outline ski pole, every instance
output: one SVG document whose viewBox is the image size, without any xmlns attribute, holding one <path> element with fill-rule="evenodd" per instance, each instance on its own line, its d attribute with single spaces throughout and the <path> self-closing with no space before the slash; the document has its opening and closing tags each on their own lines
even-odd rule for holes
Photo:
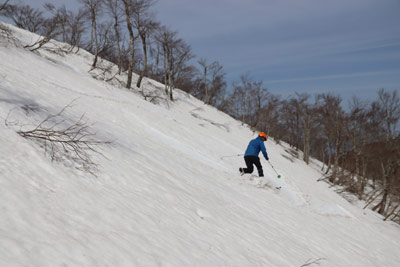
<svg viewBox="0 0 400 267">
<path fill-rule="evenodd" d="M 274 167 L 270 162 L 268 159 L 267 161 L 270 165 L 277 175 L 278 180 L 280 177 L 281 179 L 281 175 L 278 174 Z"/>
<path fill-rule="evenodd" d="M 234 155 L 222 156 L 220 159 L 228 158 L 233 157 L 243 156 L 245 154 L 236 154 L 238 155 Z"/>
</svg>

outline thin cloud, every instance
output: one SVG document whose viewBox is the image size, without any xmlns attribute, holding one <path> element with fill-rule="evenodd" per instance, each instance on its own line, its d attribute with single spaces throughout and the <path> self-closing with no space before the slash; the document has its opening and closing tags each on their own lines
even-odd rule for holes
<svg viewBox="0 0 400 267">
<path fill-rule="evenodd" d="M 326 80 L 336 79 L 347 78 L 361 77 L 368 76 L 380 75 L 400 73 L 400 69 L 398 70 L 384 71 L 366 72 L 347 74 L 329 75 L 313 77 L 296 78 L 292 79 L 274 80 L 265 81 L 264 80 L 265 84 L 284 83 L 290 82 L 305 81 Z"/>
</svg>

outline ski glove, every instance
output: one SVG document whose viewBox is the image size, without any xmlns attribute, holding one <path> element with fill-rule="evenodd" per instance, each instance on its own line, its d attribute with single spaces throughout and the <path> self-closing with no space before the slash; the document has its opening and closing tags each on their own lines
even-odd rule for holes
<svg viewBox="0 0 400 267">
<path fill-rule="evenodd" d="M 269 157 L 266 157 L 266 160 L 269 161 Z"/>
</svg>

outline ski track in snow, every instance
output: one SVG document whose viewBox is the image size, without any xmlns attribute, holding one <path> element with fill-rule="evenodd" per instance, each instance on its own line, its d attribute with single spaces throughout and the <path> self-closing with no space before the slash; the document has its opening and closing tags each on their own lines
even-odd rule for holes
<svg viewBox="0 0 400 267">
<path fill-rule="evenodd" d="M 241 180 L 246 184 L 262 189 L 266 189 L 276 194 L 289 201 L 293 207 L 306 208 L 311 211 L 317 214 L 324 216 L 335 216 L 347 218 L 354 218 L 354 216 L 347 210 L 338 204 L 334 203 L 321 202 L 317 204 L 312 204 L 312 196 L 308 194 L 303 193 L 293 182 L 290 182 L 290 179 L 278 178 L 265 173 L 265 177 L 261 178 L 256 175 L 252 174 L 245 174 Z"/>
</svg>

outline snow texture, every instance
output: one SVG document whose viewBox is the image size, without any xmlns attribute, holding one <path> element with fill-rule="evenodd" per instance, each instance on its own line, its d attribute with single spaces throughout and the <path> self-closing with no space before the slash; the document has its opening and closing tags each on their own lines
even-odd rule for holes
<svg viewBox="0 0 400 267">
<path fill-rule="evenodd" d="M 23 49 L 23 45 L 38 40 L 34 34 L 10 26 L 17 38 L 17 45 L 0 37 L 0 189 L 0 266 L 14 267 L 25 266 L 49 267 L 62 266 L 254 266 L 300 266 L 310 260 L 318 260 L 319 266 L 352 267 L 378 266 L 383 267 L 400 267 L 400 232 L 398 226 L 390 222 L 383 222 L 379 215 L 348 202 L 331 190 L 326 183 L 316 181 L 321 177 L 319 161 L 313 160 L 309 166 L 288 152 L 291 148 L 284 144 L 277 145 L 271 138 L 266 143 L 271 162 L 283 178 L 279 179 L 266 161 L 262 162 L 266 176 L 262 178 L 247 174 L 241 177 L 237 169 L 244 166 L 243 158 L 235 155 L 245 152 L 248 141 L 256 135 L 239 122 L 179 90 L 175 90 L 176 101 L 169 103 L 162 101 L 157 105 L 144 100 L 138 89 L 126 90 L 116 82 L 107 82 L 91 77 L 102 73 L 90 70 L 92 55 L 82 50 L 77 53 L 60 55 L 44 49 L 34 52 Z M 21 128 L 31 129 L 49 114 L 54 114 L 70 103 L 74 104 L 62 114 L 66 121 L 76 121 L 83 113 L 97 139 L 112 141 L 112 145 L 100 148 L 104 157 L 95 153 L 91 156 L 98 166 L 97 175 L 91 175 L 69 161 L 53 161 L 36 142 L 23 138 L 15 132 Z M 146 92 L 163 96 L 163 85 L 146 79 L 144 83 Z M 123 75 L 116 77 L 123 82 L 127 78 Z M 63 45 L 53 41 L 51 47 Z"/>
</svg>

